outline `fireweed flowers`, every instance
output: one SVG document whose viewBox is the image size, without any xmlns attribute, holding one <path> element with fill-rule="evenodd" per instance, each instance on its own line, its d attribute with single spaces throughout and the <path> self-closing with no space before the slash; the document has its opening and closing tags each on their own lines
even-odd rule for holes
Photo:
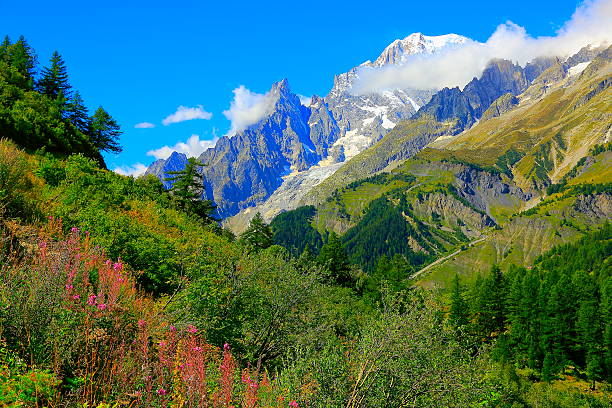
<svg viewBox="0 0 612 408">
<path fill-rule="evenodd" d="M 36 300 L 25 308 L 14 307 L 17 315 L 13 328 L 45 327 L 48 337 L 43 337 L 32 349 L 42 351 L 40 355 L 32 353 L 31 362 L 53 361 L 52 369 L 59 375 L 68 371 L 77 379 L 96 378 L 85 386 L 76 387 L 71 393 L 80 405 L 96 406 L 100 401 L 128 401 L 131 407 L 166 407 L 170 402 L 192 407 L 211 407 L 216 408 L 269 406 L 287 408 L 287 403 L 282 391 L 256 372 L 247 369 L 242 373 L 227 343 L 220 349 L 207 343 L 203 331 L 192 325 L 177 328 L 165 321 L 154 301 L 138 291 L 128 265 L 121 261 L 108 259 L 101 248 L 91 245 L 91 236 L 74 227 L 64 236 L 61 219 L 52 218 L 40 233 L 30 255 L 7 266 L 0 265 L 0 278 L 7 289 L 19 294 L 15 298 Z"/>
</svg>

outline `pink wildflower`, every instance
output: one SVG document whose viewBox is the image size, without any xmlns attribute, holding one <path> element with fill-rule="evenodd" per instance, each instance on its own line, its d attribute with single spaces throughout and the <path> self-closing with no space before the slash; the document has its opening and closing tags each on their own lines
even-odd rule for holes
<svg viewBox="0 0 612 408">
<path fill-rule="evenodd" d="M 141 329 L 145 327 L 146 325 L 146 321 L 142 319 L 139 319 L 138 321 L 138 325 Z"/>
<path fill-rule="evenodd" d="M 105 310 L 107 307 L 107 305 L 102 303 L 103 304 L 98 304 L 97 307 L 99 310 Z"/>
<path fill-rule="evenodd" d="M 73 300 L 78 300 L 80 299 L 80 295 L 76 294 L 74 295 L 73 296 Z"/>
<path fill-rule="evenodd" d="M 87 303 L 92 306 L 95 305 L 96 301 L 96 295 L 92 294 L 88 296 L 88 298 Z"/>
<path fill-rule="evenodd" d="M 230 351 L 230 347 L 228 343 L 225 343 L 223 347 L 224 351 Z"/>
<path fill-rule="evenodd" d="M 78 228 L 74 227 L 72 227 L 71 230 L 72 233 L 76 233 L 80 230 Z"/>
<path fill-rule="evenodd" d="M 294 408 L 299 408 L 299 407 L 298 403 L 294 400 L 289 403 L 289 407 Z"/>
<path fill-rule="evenodd" d="M 66 290 L 70 290 L 73 289 L 73 285 L 72 284 L 68 284 L 65 286 Z"/>
<path fill-rule="evenodd" d="M 196 352 L 200 352 L 202 351 L 202 347 L 200 347 L 196 346 L 195 348 L 194 346 L 192 350 Z"/>
<path fill-rule="evenodd" d="M 197 333 L 198 329 L 194 326 L 192 325 L 188 325 L 187 327 L 187 331 L 190 333 L 194 334 Z"/>
<path fill-rule="evenodd" d="M 171 332 L 175 332 L 177 330 L 175 326 L 171 325 L 169 328 L 169 329 Z"/>
<path fill-rule="evenodd" d="M 123 267 L 122 263 L 118 262 L 117 262 L 113 264 L 113 268 L 115 272 L 122 270 L 123 268 Z"/>
<path fill-rule="evenodd" d="M 167 394 L 167 392 L 164 388 L 160 388 L 157 390 L 157 394 L 160 395 L 162 395 L 163 396 Z"/>
</svg>

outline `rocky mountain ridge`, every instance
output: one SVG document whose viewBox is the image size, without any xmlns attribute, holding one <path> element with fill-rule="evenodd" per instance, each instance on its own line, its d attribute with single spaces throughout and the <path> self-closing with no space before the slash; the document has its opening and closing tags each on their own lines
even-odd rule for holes
<svg viewBox="0 0 612 408">
<path fill-rule="evenodd" d="M 204 152 L 198 159 L 207 165 L 202 169 L 207 197 L 216 203 L 219 216 L 223 218 L 234 215 L 244 209 L 263 203 L 281 187 L 288 176 L 291 180 L 273 199 L 274 207 L 280 210 L 292 207 L 305 192 L 334 172 L 343 163 L 366 149 L 381 138 L 399 122 L 412 116 L 433 94 L 433 90 L 399 90 L 363 95 L 352 95 L 351 87 L 358 74 L 356 67 L 348 72 L 335 77 L 334 86 L 326 97 L 313 96 L 309 107 L 302 106 L 297 95 L 291 92 L 287 80 L 283 80 L 273 85 L 270 92 L 277 100 L 271 114 L 257 123 L 231 137 L 222 137 L 215 147 Z M 465 37 L 453 35 L 437 37 L 428 37 L 418 33 L 392 43 L 375 62 L 376 66 L 387 64 L 404 63 L 408 56 L 433 53 L 446 47 L 459 45 L 468 41 Z M 156 161 L 146 172 L 163 177 L 164 168 L 176 167 L 173 163 L 168 164 L 163 161 Z M 287 201 L 278 197 L 296 197 Z M 168 158 L 176 163 L 176 158 Z"/>
</svg>

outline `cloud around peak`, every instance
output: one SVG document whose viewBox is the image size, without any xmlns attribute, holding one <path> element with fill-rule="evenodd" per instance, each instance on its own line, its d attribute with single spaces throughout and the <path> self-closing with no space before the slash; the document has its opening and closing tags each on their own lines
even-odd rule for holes
<svg viewBox="0 0 612 408">
<path fill-rule="evenodd" d="M 230 137 L 252 125 L 269 115 L 273 112 L 275 104 L 278 99 L 278 95 L 270 91 L 264 94 L 252 92 L 243 85 L 231 91 L 235 94 L 228 110 L 223 111 L 224 116 L 231 121 L 231 125 L 230 129 L 226 135 Z"/>
<path fill-rule="evenodd" d="M 148 167 L 141 163 L 135 163 L 134 165 L 128 166 L 126 165 L 122 166 L 118 166 L 113 169 L 114 172 L 120 174 L 120 175 L 138 177 L 142 175 L 146 172 L 147 168 Z"/>
<path fill-rule="evenodd" d="M 171 114 L 162 120 L 162 124 L 165 126 L 176 123 L 192 120 L 198 119 L 209 120 L 212 118 L 212 113 L 205 111 L 201 105 L 194 107 L 187 107 L 182 105 L 177 108 L 175 113 Z"/>
<path fill-rule="evenodd" d="M 584 1 L 576 10 L 570 20 L 565 23 L 554 37 L 531 37 L 524 28 L 509 21 L 500 25 L 485 43 L 469 42 L 463 46 L 429 56 L 416 56 L 403 65 L 389 65 L 378 68 L 365 66 L 358 68 L 358 76 L 351 91 L 355 94 L 362 94 L 392 89 L 412 88 L 419 89 L 439 89 L 444 87 L 465 86 L 471 79 L 480 75 L 490 60 L 496 58 L 507 59 L 523 65 L 539 56 L 569 56 L 583 47 L 591 44 L 596 45 L 612 43 L 612 0 Z"/>
<path fill-rule="evenodd" d="M 158 149 L 148 151 L 146 155 L 155 157 L 157 159 L 166 159 L 174 152 L 184 153 L 188 157 L 197 157 L 206 150 L 215 146 L 218 139 L 216 136 L 211 140 L 200 140 L 199 135 L 193 133 L 186 142 L 179 142 L 172 146 L 164 146 Z"/>
</svg>

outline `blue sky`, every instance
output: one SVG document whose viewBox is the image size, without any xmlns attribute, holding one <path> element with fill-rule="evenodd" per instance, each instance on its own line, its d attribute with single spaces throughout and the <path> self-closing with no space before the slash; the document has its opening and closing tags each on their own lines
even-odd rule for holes
<svg viewBox="0 0 612 408">
<path fill-rule="evenodd" d="M 230 128 L 230 121 L 221 113 L 228 109 L 234 95 L 232 91 L 242 85 L 254 92 L 265 93 L 273 82 L 287 77 L 294 92 L 304 95 L 326 95 L 333 83 L 333 77 L 368 59 L 374 59 L 393 40 L 418 31 L 430 36 L 456 32 L 484 43 L 499 25 L 509 20 L 525 28 L 530 36 L 551 36 L 569 19 L 580 2 L 574 1 L 434 1 L 334 1 L 284 2 L 256 1 L 212 2 L 183 0 L 175 2 L 159 1 L 14 1 L 0 0 L 0 34 L 7 34 L 14 39 L 23 34 L 37 51 L 41 64 L 46 64 L 52 52 L 58 49 L 67 63 L 72 85 L 80 90 L 91 111 L 101 104 L 117 119 L 125 133 L 122 138 L 123 154 L 105 156 L 109 169 L 138 163 L 149 165 L 155 158 L 146 153 L 166 145 L 172 146 L 196 134 L 202 140 L 225 134 Z M 176 112 L 179 106 L 195 108 L 201 105 L 201 113 L 194 115 L 211 119 L 198 119 L 163 125 L 161 121 Z M 135 124 L 149 121 L 155 128 L 136 129 Z"/>
</svg>

